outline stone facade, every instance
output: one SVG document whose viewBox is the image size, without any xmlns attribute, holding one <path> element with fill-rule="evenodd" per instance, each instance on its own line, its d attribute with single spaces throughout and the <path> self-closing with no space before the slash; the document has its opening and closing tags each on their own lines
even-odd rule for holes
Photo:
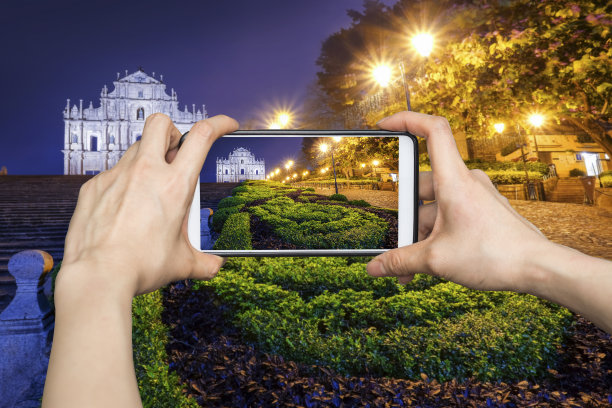
<svg viewBox="0 0 612 408">
<path fill-rule="evenodd" d="M 240 182 L 246 180 L 265 180 L 265 160 L 257 160 L 253 154 L 247 149 L 240 147 L 231 152 L 228 158 L 217 158 L 216 163 L 216 175 L 217 183 L 230 182 Z"/>
<path fill-rule="evenodd" d="M 150 76 L 140 69 L 129 75 L 127 69 L 123 77 L 117 72 L 117 79 L 113 82 L 114 88 L 110 93 L 105 84 L 100 95 L 100 107 L 94 107 L 91 101 L 88 108 L 83 108 L 83 101 L 71 108 L 69 98 L 63 113 L 65 126 L 64 145 L 62 152 L 64 156 L 64 174 L 95 174 L 113 167 L 129 147 L 141 137 L 146 117 L 153 113 L 161 112 L 169 116 L 181 133 L 187 132 L 195 122 L 207 118 L 205 104 L 200 111 L 193 104 L 190 112 L 186 105 L 184 111 L 180 111 L 176 92 L 172 88 L 170 96 L 166 92 L 166 85 L 163 81 L 163 74 L 156 79 L 154 71 Z"/>
</svg>

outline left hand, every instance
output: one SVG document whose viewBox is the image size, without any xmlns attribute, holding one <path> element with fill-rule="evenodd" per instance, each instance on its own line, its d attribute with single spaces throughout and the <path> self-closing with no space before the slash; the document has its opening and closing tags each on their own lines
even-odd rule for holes
<svg viewBox="0 0 612 408">
<path fill-rule="evenodd" d="M 211 145 L 217 138 L 238 128 L 237 122 L 226 116 L 217 116 L 196 122 L 179 151 L 177 146 L 181 135 L 168 116 L 157 113 L 147 118 L 141 139 L 129 148 L 115 167 L 96 176 L 82 186 L 66 239 L 62 272 L 58 276 L 58 283 L 75 279 L 97 282 L 101 279 L 127 290 L 132 296 L 153 291 L 170 282 L 189 278 L 198 279 L 211 279 L 223 264 L 222 258 L 197 251 L 190 245 L 187 235 L 187 224 L 189 209 L 199 174 Z"/>
</svg>

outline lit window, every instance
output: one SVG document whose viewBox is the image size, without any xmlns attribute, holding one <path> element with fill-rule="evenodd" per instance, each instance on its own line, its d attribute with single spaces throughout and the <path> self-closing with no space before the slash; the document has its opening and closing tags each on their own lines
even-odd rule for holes
<svg viewBox="0 0 612 408">
<path fill-rule="evenodd" d="M 580 153 L 578 153 L 574 156 L 576 157 L 576 161 L 582 161 L 582 157 Z"/>
<path fill-rule="evenodd" d="M 608 154 L 604 154 L 605 160 L 610 160 L 610 156 Z"/>
</svg>

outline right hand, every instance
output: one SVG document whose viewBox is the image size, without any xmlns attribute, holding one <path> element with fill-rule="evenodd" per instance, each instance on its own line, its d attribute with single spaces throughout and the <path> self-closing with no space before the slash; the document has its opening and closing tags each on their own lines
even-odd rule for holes
<svg viewBox="0 0 612 408">
<path fill-rule="evenodd" d="M 507 199 L 499 194 L 486 174 L 480 170 L 468 170 L 459 154 L 447 119 L 413 112 L 400 112 L 378 123 L 382 129 L 397 131 L 406 131 L 426 139 L 433 172 L 419 173 L 419 199 L 428 201 L 436 200 L 419 208 L 418 243 L 389 251 L 376 257 L 367 266 L 368 274 L 375 276 L 398 276 L 401 284 L 410 282 L 416 273 L 424 273 L 437 276 L 474 289 L 527 291 L 527 284 L 523 274 L 527 267 L 527 250 L 550 243 L 537 228 L 517 213 L 510 205 Z"/>
</svg>

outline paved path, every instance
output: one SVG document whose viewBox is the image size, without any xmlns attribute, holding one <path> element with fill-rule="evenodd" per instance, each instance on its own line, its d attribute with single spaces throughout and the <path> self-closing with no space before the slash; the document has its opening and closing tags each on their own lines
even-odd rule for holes
<svg viewBox="0 0 612 408">
<path fill-rule="evenodd" d="M 338 193 L 345 195 L 348 200 L 357 200 L 362 199 L 374 206 L 385 208 L 398 209 L 398 196 L 397 192 L 389 191 L 357 189 L 340 189 Z M 330 195 L 335 193 L 335 190 L 332 185 L 332 189 L 315 189 L 316 194 Z"/>
<path fill-rule="evenodd" d="M 550 240 L 576 249 L 590 255 L 612 260 L 612 212 L 596 207 L 578 204 L 535 201 L 510 200 L 511 205 L 522 215 L 539 228 Z M 397 193 L 389 191 L 365 190 L 340 190 L 349 200 L 364 199 L 373 205 L 388 208 L 397 208 Z M 333 195 L 334 190 L 322 190 L 316 189 L 317 194 Z"/>
<path fill-rule="evenodd" d="M 522 215 L 539 228 L 550 240 L 576 249 L 590 255 L 612 260 L 612 212 L 595 207 L 577 204 L 534 201 L 510 200 L 511 205 Z"/>
</svg>

